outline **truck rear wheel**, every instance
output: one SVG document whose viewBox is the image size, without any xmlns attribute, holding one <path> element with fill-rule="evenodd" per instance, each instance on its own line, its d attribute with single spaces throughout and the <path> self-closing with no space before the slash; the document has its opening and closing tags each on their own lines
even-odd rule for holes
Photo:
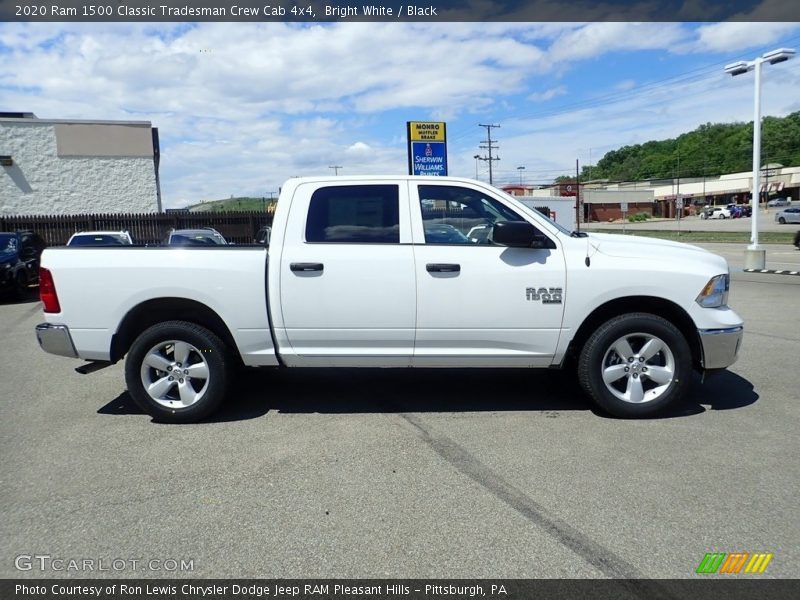
<svg viewBox="0 0 800 600">
<path fill-rule="evenodd" d="M 685 394 L 690 381 L 691 365 L 691 352 L 685 337 L 674 325 L 662 318 L 648 313 L 632 313 L 613 318 L 598 328 L 584 345 L 579 358 L 578 377 L 583 388 L 598 406 L 612 415 L 625 418 L 654 416 L 680 400 Z"/>
<path fill-rule="evenodd" d="M 154 325 L 138 336 L 132 345 L 126 360 L 125 374 L 128 390 L 136 404 L 158 421 L 173 423 L 186 423 L 195 422 L 207 417 L 218 409 L 225 396 L 229 369 L 226 346 L 214 333 L 193 323 L 181 321 L 169 321 Z"/>
</svg>

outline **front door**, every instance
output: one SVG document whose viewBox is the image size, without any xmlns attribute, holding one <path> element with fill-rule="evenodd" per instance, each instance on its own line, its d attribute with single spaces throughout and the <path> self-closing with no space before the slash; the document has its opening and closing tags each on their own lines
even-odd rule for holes
<svg viewBox="0 0 800 600">
<path fill-rule="evenodd" d="M 413 184 L 410 191 L 414 230 L 414 249 L 417 284 L 417 332 L 413 364 L 423 366 L 542 366 L 550 364 L 557 346 L 563 315 L 563 296 L 565 285 L 565 262 L 557 240 L 553 235 L 555 249 L 511 248 L 493 244 L 491 237 L 493 223 L 500 221 L 525 221 L 514 209 L 479 188 L 462 185 Z"/>
</svg>

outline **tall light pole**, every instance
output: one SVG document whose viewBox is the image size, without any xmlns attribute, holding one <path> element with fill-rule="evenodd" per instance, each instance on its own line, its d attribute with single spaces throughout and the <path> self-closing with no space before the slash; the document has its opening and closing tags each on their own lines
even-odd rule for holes
<svg viewBox="0 0 800 600">
<path fill-rule="evenodd" d="M 526 168 L 523 166 L 518 166 L 517 169 L 519 173 L 519 183 L 521 187 L 522 185 L 522 171 Z"/>
<path fill-rule="evenodd" d="M 476 154 L 475 156 L 474 154 L 475 164 L 475 179 L 477 180 L 479 176 L 478 169 L 478 162 L 481 158 L 481 156 Z"/>
<path fill-rule="evenodd" d="M 753 139 L 753 168 L 751 204 L 752 208 L 751 235 L 751 243 L 745 251 L 745 268 L 756 269 L 765 269 L 765 250 L 758 244 L 758 215 L 760 191 L 761 133 L 761 108 L 760 104 L 761 88 L 761 68 L 763 63 L 776 64 L 791 59 L 795 54 L 795 49 L 781 48 L 766 53 L 750 61 L 741 61 L 725 66 L 725 72 L 735 76 L 754 70 L 754 116 Z"/>
</svg>

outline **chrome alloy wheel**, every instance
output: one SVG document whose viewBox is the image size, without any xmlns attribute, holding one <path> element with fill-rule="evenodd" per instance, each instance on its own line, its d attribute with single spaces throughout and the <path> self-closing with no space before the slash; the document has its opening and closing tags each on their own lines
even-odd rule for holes
<svg viewBox="0 0 800 600">
<path fill-rule="evenodd" d="M 631 333 L 618 338 L 606 352 L 601 364 L 602 378 L 609 392 L 621 400 L 631 403 L 639 404 L 653 401 L 663 395 L 673 383 L 675 371 L 675 359 L 671 350 L 663 340 L 649 333 Z"/>
<path fill-rule="evenodd" d="M 176 340 L 168 340 L 155 345 L 145 354 L 141 367 L 141 380 L 145 391 L 157 403 L 168 408 L 185 408 L 191 406 L 200 400 L 206 392 L 209 382 L 209 366 L 201 351 L 189 343 Z"/>
</svg>

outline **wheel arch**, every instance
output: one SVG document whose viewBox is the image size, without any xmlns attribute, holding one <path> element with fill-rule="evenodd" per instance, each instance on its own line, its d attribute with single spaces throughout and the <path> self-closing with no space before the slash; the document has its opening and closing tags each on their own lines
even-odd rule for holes
<svg viewBox="0 0 800 600">
<path fill-rule="evenodd" d="M 691 350 L 693 366 L 698 369 L 702 369 L 702 349 L 696 326 L 687 312 L 679 305 L 663 298 L 648 296 L 630 296 L 611 300 L 595 308 L 583 321 L 568 345 L 567 356 L 571 359 L 575 359 L 593 332 L 604 323 L 613 318 L 624 314 L 635 313 L 650 313 L 661 317 L 675 325 L 685 338 Z"/>
<path fill-rule="evenodd" d="M 222 319 L 213 309 L 202 303 L 191 299 L 175 297 L 164 297 L 145 301 L 134 307 L 125 315 L 111 341 L 110 356 L 112 362 L 117 362 L 128 352 L 135 339 L 148 328 L 158 323 L 175 320 L 186 321 L 204 327 L 212 332 L 222 340 L 230 351 L 230 356 L 240 363 L 241 360 L 235 341 L 229 329 Z"/>
</svg>

